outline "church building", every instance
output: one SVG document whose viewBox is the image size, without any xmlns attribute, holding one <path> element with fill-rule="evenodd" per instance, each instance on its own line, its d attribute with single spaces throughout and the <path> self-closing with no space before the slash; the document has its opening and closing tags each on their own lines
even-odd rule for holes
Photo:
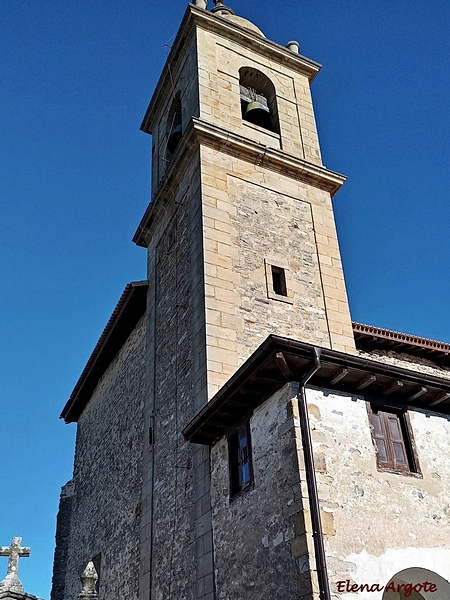
<svg viewBox="0 0 450 600">
<path fill-rule="evenodd" d="M 450 596 L 450 345 L 351 321 L 331 200 L 346 178 L 322 165 L 310 87 L 321 66 L 300 54 L 297 41 L 282 46 L 266 38 L 259 28 L 217 0 L 210 11 L 204 0 L 189 4 L 140 128 L 152 136 L 152 198 L 132 240 L 147 251 L 147 280 L 128 284 L 60 416 L 68 423 L 78 423 L 73 479 L 62 490 L 58 520 L 51 600 L 254 600 L 264 598 L 283 600 L 448 600 Z"/>
</svg>

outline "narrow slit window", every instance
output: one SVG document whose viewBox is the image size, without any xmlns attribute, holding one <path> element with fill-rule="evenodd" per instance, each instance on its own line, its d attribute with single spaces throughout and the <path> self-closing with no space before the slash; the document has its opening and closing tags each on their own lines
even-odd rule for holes
<svg viewBox="0 0 450 600">
<path fill-rule="evenodd" d="M 283 268 L 278 267 L 271 265 L 272 276 L 272 280 L 273 292 L 278 295 L 287 296 L 287 290 L 285 272 Z"/>
</svg>

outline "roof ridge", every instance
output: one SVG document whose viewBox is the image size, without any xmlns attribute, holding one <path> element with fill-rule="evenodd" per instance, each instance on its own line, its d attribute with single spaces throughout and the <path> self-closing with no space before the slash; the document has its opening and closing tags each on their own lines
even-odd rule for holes
<svg viewBox="0 0 450 600">
<path fill-rule="evenodd" d="M 84 386 L 94 369 L 99 358 L 106 346 L 122 315 L 125 311 L 134 293 L 137 293 L 138 288 L 148 287 L 148 281 L 145 280 L 129 282 L 125 287 L 116 305 L 93 350 L 60 416 L 66 420 L 69 414 Z"/>
<path fill-rule="evenodd" d="M 407 342 L 425 347 L 432 347 L 450 352 L 450 344 L 448 343 L 433 339 L 405 333 L 380 327 L 370 325 L 356 322 L 352 322 L 352 325 L 354 332 L 371 334 L 376 336 L 383 337 L 395 340 Z"/>
</svg>

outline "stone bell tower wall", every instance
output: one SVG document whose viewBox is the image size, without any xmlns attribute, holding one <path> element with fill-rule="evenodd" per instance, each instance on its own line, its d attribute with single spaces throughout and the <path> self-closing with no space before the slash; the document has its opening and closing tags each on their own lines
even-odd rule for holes
<svg viewBox="0 0 450 600">
<path fill-rule="evenodd" d="M 203 232 L 204 240 L 206 322 L 209 396 L 216 392 L 269 334 L 276 334 L 348 352 L 355 351 L 345 286 L 330 196 L 328 192 L 271 171 L 262 165 L 251 164 L 236 157 L 217 153 L 213 148 L 202 147 Z M 271 266 L 284 268 L 288 296 L 282 297 L 271 292 Z"/>
<path fill-rule="evenodd" d="M 330 197 L 345 180 L 322 166 L 309 85 L 320 66 L 220 16 L 189 5 L 141 127 L 153 136 L 152 200 L 134 238 L 137 244 L 148 248 L 147 376 L 149 384 L 146 398 L 144 432 L 151 431 L 151 442 L 144 448 L 140 599 L 160 600 L 172 597 L 212 599 L 214 590 L 209 465 L 208 449 L 187 444 L 179 432 L 271 332 L 350 352 L 355 350 Z M 270 100 L 276 109 L 277 126 L 271 131 L 243 120 L 240 98 L 242 69 L 251 69 L 275 91 Z M 272 267 L 283 269 L 287 287 L 286 295 L 273 294 Z M 174 105 L 181 116 L 181 135 L 169 155 L 166 148 L 176 140 L 169 116 Z"/>
<path fill-rule="evenodd" d="M 290 154 L 318 165 L 322 164 L 317 131 L 310 89 L 310 81 L 303 67 L 301 59 L 279 46 L 254 33 L 240 30 L 236 35 L 236 28 L 224 19 L 220 19 L 220 27 L 213 31 L 199 28 L 197 34 L 200 117 L 228 130 L 270 146 L 280 148 Z M 241 119 L 239 70 L 244 67 L 251 68 L 265 75 L 274 84 L 276 92 L 276 103 L 279 121 L 279 136 Z M 313 65 L 313 77 L 321 66 L 308 60 L 308 65 Z"/>
<path fill-rule="evenodd" d="M 150 432 L 145 441 L 141 534 L 140 599 L 189 598 L 210 600 L 213 589 L 213 568 L 209 489 L 209 454 L 207 448 L 188 444 L 180 433 L 183 427 L 206 402 L 206 368 L 203 257 L 199 151 L 192 145 L 191 150 L 175 157 L 167 176 L 166 185 L 159 191 L 153 207 L 153 219 L 149 230 L 148 263 L 149 294 L 148 299 L 147 370 L 149 383 L 145 412 L 145 431 Z"/>
<path fill-rule="evenodd" d="M 321 66 L 266 39 L 257 32 L 238 28 L 226 19 L 205 14 L 198 22 L 197 44 L 200 119 L 197 126 L 208 128 L 210 138 L 201 144 L 201 181 L 204 248 L 208 389 L 208 397 L 212 396 L 250 355 L 267 335 L 274 333 L 351 353 L 356 352 L 331 201 L 331 196 L 343 182 L 343 178 L 333 187 L 328 180 L 336 175 L 326 170 L 322 164 L 310 88 L 310 84 Z M 272 113 L 276 112 L 277 123 L 272 131 L 249 122 L 242 115 L 240 98 L 242 69 L 254 73 L 255 81 L 265 77 L 273 84 Z M 287 287 L 285 299 L 272 293 L 271 268 L 283 268 Z M 307 178 L 301 170 L 305 167 L 316 174 Z M 274 164 L 279 159 L 287 164 Z"/>
</svg>

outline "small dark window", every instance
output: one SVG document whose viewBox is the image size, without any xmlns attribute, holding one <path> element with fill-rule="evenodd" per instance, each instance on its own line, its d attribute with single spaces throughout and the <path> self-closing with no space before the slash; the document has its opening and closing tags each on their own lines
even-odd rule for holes
<svg viewBox="0 0 450 600">
<path fill-rule="evenodd" d="M 276 294 L 283 296 L 287 296 L 287 290 L 286 283 L 285 272 L 283 268 L 278 267 L 271 265 L 272 276 L 273 292 Z"/>
<path fill-rule="evenodd" d="M 419 473 L 418 462 L 414 447 L 411 429 L 407 413 L 402 410 L 391 410 L 371 405 L 368 408 L 371 425 L 372 435 L 376 451 L 377 461 L 377 467 L 381 470 L 403 473 Z"/>
<path fill-rule="evenodd" d="M 249 423 L 247 422 L 237 429 L 228 439 L 229 461 L 230 483 L 230 495 L 233 496 L 248 488 L 252 482 L 251 452 Z"/>
</svg>

